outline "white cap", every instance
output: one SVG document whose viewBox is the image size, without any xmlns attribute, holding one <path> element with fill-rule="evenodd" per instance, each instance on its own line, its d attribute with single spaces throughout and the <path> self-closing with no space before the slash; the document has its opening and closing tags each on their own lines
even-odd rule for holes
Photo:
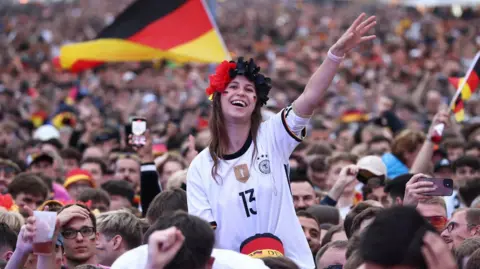
<svg viewBox="0 0 480 269">
<path fill-rule="evenodd" d="M 382 176 L 387 174 L 387 169 L 385 165 L 380 157 L 373 155 L 369 155 L 371 156 L 366 156 L 361 158 L 357 163 L 358 168 L 361 169 L 366 170 L 377 176 Z"/>
<path fill-rule="evenodd" d="M 60 133 L 54 126 L 50 125 L 45 125 L 41 126 L 35 131 L 33 135 L 33 139 L 41 140 L 42 141 L 46 141 L 52 139 L 59 139 L 60 137 Z"/>
</svg>

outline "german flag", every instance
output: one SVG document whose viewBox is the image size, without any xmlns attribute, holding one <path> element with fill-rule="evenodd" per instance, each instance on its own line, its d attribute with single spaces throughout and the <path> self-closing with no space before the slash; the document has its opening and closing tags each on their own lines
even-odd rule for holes
<svg viewBox="0 0 480 269">
<path fill-rule="evenodd" d="M 73 72 L 77 72 L 100 65 L 105 62 L 145 61 L 159 59 L 167 59 L 177 62 L 217 63 L 230 58 L 222 39 L 210 14 L 203 0 L 137 0 L 118 16 L 112 24 L 100 32 L 96 39 L 85 42 L 66 45 L 61 48 L 58 63 L 63 69 L 67 69 Z"/>
<path fill-rule="evenodd" d="M 367 113 L 366 115 L 363 111 L 355 109 L 351 109 L 346 111 L 341 115 L 340 120 L 343 123 L 362 122 L 368 121 L 369 119 L 369 117 Z"/>
<path fill-rule="evenodd" d="M 480 53 L 478 53 L 469 69 L 465 78 L 449 78 L 450 83 L 458 89 L 451 103 L 450 107 L 456 118 L 457 122 L 462 122 L 465 118 L 465 110 L 464 112 L 465 105 L 465 101 L 469 100 L 473 93 L 474 94 L 478 87 L 480 82 Z"/>
</svg>

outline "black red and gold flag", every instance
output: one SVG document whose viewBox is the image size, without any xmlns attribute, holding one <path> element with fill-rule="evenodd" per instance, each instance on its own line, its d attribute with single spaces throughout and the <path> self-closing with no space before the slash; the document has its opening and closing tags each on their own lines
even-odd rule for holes
<svg viewBox="0 0 480 269">
<path fill-rule="evenodd" d="M 217 63 L 230 58 L 229 54 L 205 3 L 201 0 L 137 0 L 115 19 L 113 23 L 100 32 L 94 40 L 66 45 L 61 48 L 58 64 L 61 68 L 76 72 L 90 68 L 106 62 L 145 61 L 159 59 L 167 59 L 179 62 Z"/>
<path fill-rule="evenodd" d="M 451 103 L 451 109 L 455 116 L 457 122 L 462 122 L 465 118 L 465 110 L 464 112 L 465 105 L 465 101 L 469 100 L 476 91 L 480 83 L 480 53 L 478 53 L 470 67 L 469 70 L 464 78 L 455 78 L 453 77 L 449 78 L 450 83 L 457 89 L 457 91 Z"/>
</svg>

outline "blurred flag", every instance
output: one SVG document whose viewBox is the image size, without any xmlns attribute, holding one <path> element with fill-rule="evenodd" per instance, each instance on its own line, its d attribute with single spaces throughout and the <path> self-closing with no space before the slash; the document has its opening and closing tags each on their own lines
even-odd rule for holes
<svg viewBox="0 0 480 269">
<path fill-rule="evenodd" d="M 369 119 L 369 115 L 360 110 L 354 109 L 350 109 L 346 111 L 341 115 L 340 120 L 343 123 L 362 122 L 368 121 Z"/>
<path fill-rule="evenodd" d="M 450 83 L 456 87 L 457 91 L 452 101 L 450 106 L 458 123 L 465 119 L 464 105 L 464 101 L 468 100 L 474 94 L 478 87 L 480 82 L 480 53 L 477 54 L 468 71 L 466 76 L 463 78 L 449 78 Z"/>
<path fill-rule="evenodd" d="M 90 41 L 66 45 L 61 48 L 58 63 L 62 68 L 77 72 L 100 65 L 105 62 L 147 61 L 157 59 L 167 59 L 178 62 L 218 63 L 230 59 L 228 52 L 205 3 L 201 0 L 137 0 L 116 18 L 114 22 L 103 30 L 95 39 Z"/>
</svg>

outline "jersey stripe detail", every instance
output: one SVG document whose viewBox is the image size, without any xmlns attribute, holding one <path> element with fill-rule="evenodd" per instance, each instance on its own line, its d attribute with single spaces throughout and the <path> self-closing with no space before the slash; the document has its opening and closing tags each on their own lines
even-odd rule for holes
<svg viewBox="0 0 480 269">
<path fill-rule="evenodd" d="M 299 137 L 293 132 L 291 130 L 288 126 L 287 121 L 286 123 L 286 118 L 292 109 L 292 107 L 290 106 L 286 108 L 285 108 L 282 113 L 282 123 L 284 127 L 287 132 L 292 138 L 298 142 L 302 142 L 304 140 L 300 137 Z M 305 137 L 306 133 L 306 128 L 304 128 L 301 132 L 302 137 Z"/>
<path fill-rule="evenodd" d="M 288 164 L 284 164 L 284 169 L 286 176 L 290 192 L 292 194 L 291 190 L 290 181 L 289 165 Z"/>
</svg>

